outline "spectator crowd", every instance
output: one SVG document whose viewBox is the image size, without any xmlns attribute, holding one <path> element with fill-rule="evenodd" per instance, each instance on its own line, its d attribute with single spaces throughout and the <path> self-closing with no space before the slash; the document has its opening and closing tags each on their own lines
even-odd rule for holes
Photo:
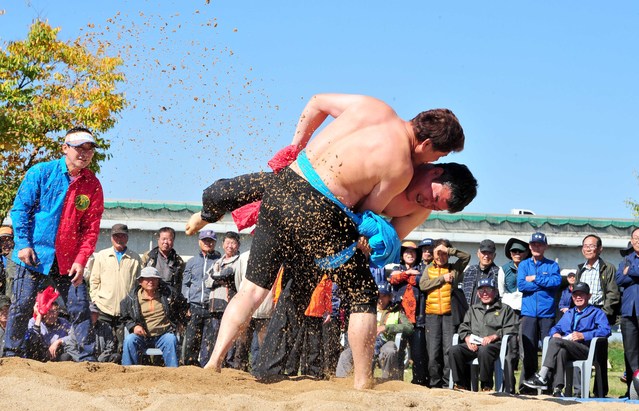
<svg viewBox="0 0 639 411">
<path fill-rule="evenodd" d="M 87 129 L 71 129 L 66 136 L 63 159 L 37 165 L 28 172 L 18 192 L 11 214 L 13 226 L 0 226 L 0 353 L 7 357 L 17 356 L 42 361 L 94 361 L 119 363 L 123 365 L 162 364 L 167 367 L 206 365 L 210 359 L 227 305 L 242 288 L 249 251 L 240 254 L 240 235 L 235 232 L 217 233 L 203 228 L 198 234 L 198 247 L 187 262 L 174 249 L 175 231 L 168 226 L 157 230 L 157 246 L 143 254 L 128 247 L 129 229 L 126 224 L 115 224 L 110 231 L 111 247 L 94 252 L 103 208 L 102 189 L 96 177 L 88 169 L 96 142 Z M 384 267 L 371 267 L 371 274 L 379 290 L 373 367 L 380 366 L 382 379 L 403 379 L 405 368 L 412 363 L 412 383 L 429 387 L 471 389 L 469 362 L 478 359 L 478 390 L 495 390 L 493 367 L 504 343 L 507 347 L 504 389 L 509 393 L 535 394 L 540 390 L 559 396 L 564 395 L 566 362 L 587 358 L 592 339 L 609 337 L 613 325 L 620 324 L 628 378 L 639 366 L 639 228 L 635 228 L 618 265 L 602 260 L 602 239 L 591 233 L 582 239 L 583 263 L 564 278 L 557 263 L 544 256 L 550 244 L 544 232 L 531 233 L 528 242 L 514 237 L 505 244 L 506 265 L 495 265 L 496 244 L 488 238 L 479 243 L 476 251 L 477 263 L 471 265 L 471 252 L 458 249 L 446 238 L 402 243 L 400 262 Z M 223 366 L 249 371 L 261 379 L 284 378 L 300 374 L 320 379 L 348 376 L 353 364 L 347 338 L 349 302 L 327 274 L 317 283 L 309 302 L 293 296 L 296 285 L 284 264 L 270 294 L 227 355 Z M 539 368 L 538 353 L 546 343 L 548 350 Z M 594 388 L 607 395 L 607 379 Z M 518 385 L 513 372 L 521 366 L 521 377 Z"/>
</svg>

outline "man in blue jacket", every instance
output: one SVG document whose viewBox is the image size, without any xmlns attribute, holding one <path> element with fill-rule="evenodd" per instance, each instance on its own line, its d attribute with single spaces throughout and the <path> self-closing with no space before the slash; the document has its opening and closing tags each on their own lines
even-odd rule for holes
<svg viewBox="0 0 639 411">
<path fill-rule="evenodd" d="M 548 245 L 546 235 L 540 232 L 536 232 L 531 237 L 529 244 L 532 257 L 521 262 L 517 276 L 517 286 L 522 295 L 522 302 L 520 328 L 520 338 L 523 357 L 523 370 L 520 381 L 531 379 L 538 368 L 537 355 L 539 340 L 547 335 L 554 322 L 556 310 L 555 296 L 561 282 L 560 268 L 557 263 L 544 257 Z M 520 392 L 524 388 L 520 383 Z"/>
<path fill-rule="evenodd" d="M 575 306 L 567 311 L 562 318 L 550 331 L 550 338 L 547 351 L 541 370 L 530 379 L 523 382 L 527 387 L 538 389 L 547 389 L 548 372 L 553 371 L 553 396 L 562 397 L 565 384 L 565 367 L 568 361 L 584 360 L 588 358 L 589 348 L 592 339 L 596 337 L 606 338 L 610 336 L 610 327 L 605 313 L 600 309 L 589 304 L 590 296 L 590 288 L 587 283 L 579 282 L 573 288 L 572 299 Z"/>
<path fill-rule="evenodd" d="M 633 379 L 631 377 L 636 370 L 639 370 L 639 323 L 638 319 L 639 313 L 639 227 L 632 230 L 631 237 L 631 248 L 623 252 L 624 258 L 620 264 L 616 273 L 616 282 L 619 288 L 623 288 L 621 303 L 621 319 L 620 323 L 622 335 L 626 368 L 627 383 L 629 389 Z"/>
</svg>

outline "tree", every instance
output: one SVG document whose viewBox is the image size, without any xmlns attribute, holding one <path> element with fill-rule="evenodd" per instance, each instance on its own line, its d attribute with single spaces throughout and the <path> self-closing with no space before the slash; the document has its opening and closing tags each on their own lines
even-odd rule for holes
<svg viewBox="0 0 639 411">
<path fill-rule="evenodd" d="M 105 56 L 106 45 L 100 42 L 91 43 L 87 40 L 62 41 L 57 38 L 60 28 L 52 28 L 47 22 L 37 21 L 32 24 L 26 40 L 10 42 L 0 52 L 0 222 L 5 218 L 11 207 L 19 185 L 28 169 L 37 163 L 59 158 L 65 130 L 81 125 L 94 131 L 98 145 L 91 168 L 98 172 L 101 161 L 108 159 L 109 142 L 101 138 L 100 134 L 112 128 L 116 122 L 116 116 L 126 105 L 124 94 L 116 91 L 117 85 L 126 79 L 118 69 L 123 63 L 119 57 Z"/>
<path fill-rule="evenodd" d="M 639 202 L 635 201 L 632 199 L 628 199 L 626 202 L 627 205 L 631 208 L 633 213 L 635 217 L 639 217 Z M 639 178 L 639 175 L 636 176 Z"/>
</svg>

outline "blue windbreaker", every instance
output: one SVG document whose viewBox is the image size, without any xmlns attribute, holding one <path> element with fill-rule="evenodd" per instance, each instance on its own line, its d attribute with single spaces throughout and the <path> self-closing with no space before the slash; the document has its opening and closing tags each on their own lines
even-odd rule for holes
<svg viewBox="0 0 639 411">
<path fill-rule="evenodd" d="M 561 278 L 559 265 L 555 262 L 546 258 L 540 260 L 535 263 L 533 258 L 528 258 L 520 263 L 517 276 L 517 283 L 519 291 L 522 292 L 522 302 L 521 315 L 538 318 L 554 318 L 556 313 L 555 296 L 558 289 L 561 283 Z M 526 281 L 525 278 L 530 275 L 536 275 L 535 281 L 530 282 Z"/>
</svg>

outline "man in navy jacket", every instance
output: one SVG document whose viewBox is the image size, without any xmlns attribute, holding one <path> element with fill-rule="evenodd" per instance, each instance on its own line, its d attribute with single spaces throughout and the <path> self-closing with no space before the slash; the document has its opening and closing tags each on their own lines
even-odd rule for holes
<svg viewBox="0 0 639 411">
<path fill-rule="evenodd" d="M 631 242 L 630 247 L 622 252 L 624 259 L 619 265 L 616 275 L 616 282 L 619 287 L 623 289 L 621 304 L 621 319 L 620 323 L 623 342 L 626 367 L 626 372 L 628 389 L 633 381 L 631 377 L 635 371 L 639 369 L 639 256 L 639 228 L 634 228 L 631 234 Z"/>
<path fill-rule="evenodd" d="M 550 331 L 550 338 L 546 355 L 541 370 L 523 384 L 531 388 L 547 389 L 547 377 L 549 372 L 553 371 L 553 396 L 562 397 L 562 391 L 565 385 L 565 367 L 568 361 L 585 360 L 588 356 L 590 344 L 593 338 L 598 337 L 607 338 L 611 334 L 610 327 L 605 313 L 600 309 L 589 304 L 590 296 L 590 289 L 587 283 L 581 282 L 574 285 L 572 296 L 575 306 L 567 311 L 556 325 Z"/>
</svg>

